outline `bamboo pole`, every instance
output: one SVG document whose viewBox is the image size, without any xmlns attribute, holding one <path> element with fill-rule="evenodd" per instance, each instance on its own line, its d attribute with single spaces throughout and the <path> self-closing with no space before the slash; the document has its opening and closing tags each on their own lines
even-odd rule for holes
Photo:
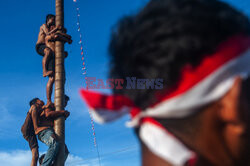
<svg viewBox="0 0 250 166">
<path fill-rule="evenodd" d="M 63 56 L 64 50 L 64 43 L 60 41 L 56 41 L 55 46 L 55 103 L 56 111 L 64 110 L 64 88 L 65 78 L 64 59 L 64 54 Z M 56 120 L 55 119 L 55 124 L 54 129 L 55 127 L 55 132 L 59 140 L 60 144 L 59 152 L 56 159 L 55 164 L 57 166 L 64 166 L 65 146 L 65 117 L 61 117 Z M 56 4 L 56 25 L 60 25 L 64 28 L 64 0 L 55 0 Z"/>
</svg>

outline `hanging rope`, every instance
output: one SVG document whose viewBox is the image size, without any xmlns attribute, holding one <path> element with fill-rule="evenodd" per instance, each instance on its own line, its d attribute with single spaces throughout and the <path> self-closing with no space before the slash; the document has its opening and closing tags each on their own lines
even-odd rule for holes
<svg viewBox="0 0 250 166">
<path fill-rule="evenodd" d="M 82 73 L 84 76 L 84 80 L 86 81 L 87 75 L 86 62 L 83 49 L 82 35 L 80 23 L 80 9 L 78 5 L 78 0 L 73 0 L 74 4 L 75 2 L 77 17 L 77 30 L 79 33 L 79 43 L 81 52 L 82 68 L 83 73 Z M 98 156 L 99 165 L 101 166 L 101 162 L 99 150 L 96 138 L 96 134 L 95 130 L 94 121 L 92 115 L 92 114 L 89 109 L 89 114 L 90 116 L 92 129 L 93 133 L 94 145 L 96 148 Z M 86 85 L 86 89 L 88 88 L 87 85 Z M 86 84 L 86 82 L 84 83 Z"/>
</svg>

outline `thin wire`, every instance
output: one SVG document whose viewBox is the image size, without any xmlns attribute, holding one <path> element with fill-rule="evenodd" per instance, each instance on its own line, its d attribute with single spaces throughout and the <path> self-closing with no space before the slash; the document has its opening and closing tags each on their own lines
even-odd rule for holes
<svg viewBox="0 0 250 166">
<path fill-rule="evenodd" d="M 89 109 L 89 116 L 90 114 L 92 128 L 94 140 L 94 144 L 96 148 L 98 156 L 99 165 L 101 166 L 101 157 L 100 156 L 98 144 L 96 138 L 95 128 L 93 119 L 92 114 Z"/>
<path fill-rule="evenodd" d="M 130 152 L 134 150 L 137 150 L 137 145 L 133 145 L 135 146 L 131 146 L 121 149 L 119 149 L 115 151 L 108 153 L 102 154 L 102 159 L 104 158 L 108 158 L 107 157 L 115 155 L 126 152 Z M 95 157 L 87 157 L 89 158 L 84 158 L 84 161 L 77 163 L 80 164 L 89 163 L 89 161 L 94 160 L 95 160 Z"/>
<path fill-rule="evenodd" d="M 78 0 L 73 0 L 73 3 L 74 1 L 76 5 L 77 19 L 77 30 L 79 33 L 80 40 L 79 41 L 81 53 L 82 67 L 83 65 L 82 69 L 83 73 L 82 73 L 84 76 L 84 80 L 86 81 L 84 81 L 86 85 L 86 89 L 88 89 L 86 82 L 87 75 L 86 60 L 84 53 L 83 47 L 82 36 L 81 28 L 80 23 L 80 9 L 78 5 Z M 100 166 L 101 166 L 101 160 L 99 150 L 98 144 L 96 139 L 96 135 L 94 123 L 93 119 L 92 114 L 89 109 L 89 114 L 90 116 L 92 129 L 93 133 L 94 141 L 94 145 L 96 148 L 98 157 L 99 165 Z"/>
</svg>

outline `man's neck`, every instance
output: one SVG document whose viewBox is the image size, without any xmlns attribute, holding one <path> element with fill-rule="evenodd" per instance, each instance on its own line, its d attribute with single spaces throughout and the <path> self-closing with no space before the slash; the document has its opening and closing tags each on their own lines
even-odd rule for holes
<svg viewBox="0 0 250 166">
<path fill-rule="evenodd" d="M 148 149 L 147 146 L 142 143 L 141 144 L 142 161 L 142 166 L 172 166 L 171 164 L 161 158 L 157 156 Z"/>
<path fill-rule="evenodd" d="M 33 106 L 37 108 L 35 109 L 39 112 L 41 112 L 42 108 L 40 106 L 36 105 Z"/>
</svg>

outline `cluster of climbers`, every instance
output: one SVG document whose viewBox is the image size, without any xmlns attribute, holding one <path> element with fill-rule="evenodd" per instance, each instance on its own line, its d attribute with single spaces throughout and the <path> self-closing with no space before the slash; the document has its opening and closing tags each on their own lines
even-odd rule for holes
<svg viewBox="0 0 250 166">
<path fill-rule="evenodd" d="M 67 111 L 63 110 L 59 111 L 55 111 L 55 106 L 51 99 L 54 81 L 55 73 L 55 41 L 69 42 L 67 43 L 71 44 L 72 42 L 71 36 L 66 34 L 66 30 L 60 26 L 55 26 L 55 16 L 51 14 L 46 16 L 46 23 L 41 26 L 40 29 L 36 46 L 36 50 L 39 55 L 43 56 L 42 64 L 43 70 L 43 77 L 48 77 L 49 79 L 46 88 L 47 104 L 46 102 L 46 106 L 43 101 L 38 98 L 35 98 L 30 101 L 30 108 L 28 112 L 24 123 L 21 129 L 24 137 L 28 142 L 30 148 L 32 152 L 32 157 L 31 166 L 37 166 L 38 159 L 41 166 L 51 166 L 54 164 L 59 148 L 60 144 L 56 136 L 54 129 L 54 121 L 59 117 L 64 117 L 66 118 L 71 114 Z M 37 136 L 41 142 L 45 144 L 49 147 L 47 153 L 42 155 L 39 159 L 38 143 Z M 69 100 L 69 96 L 65 95 L 64 102 L 65 103 L 64 107 L 66 107 Z M 67 146 L 65 145 L 65 162 L 69 153 Z M 64 52 L 65 57 L 67 57 L 68 53 Z"/>
</svg>

